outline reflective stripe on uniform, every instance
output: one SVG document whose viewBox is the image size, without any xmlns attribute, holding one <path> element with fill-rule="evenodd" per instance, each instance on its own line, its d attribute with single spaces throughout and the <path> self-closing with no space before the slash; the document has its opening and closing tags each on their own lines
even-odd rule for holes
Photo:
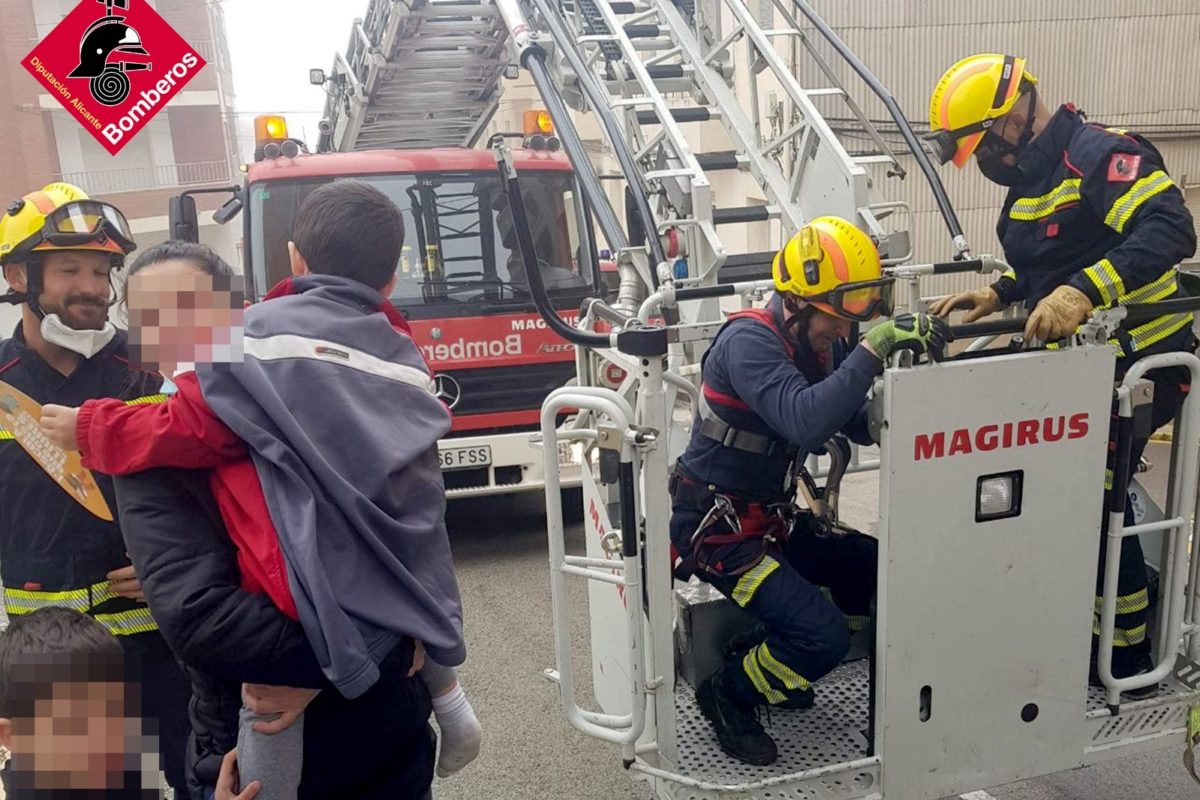
<svg viewBox="0 0 1200 800">
<path fill-rule="evenodd" d="M 148 395 L 124 401 L 126 405 L 145 405 L 165 402 L 168 398 L 167 394 L 157 393 L 159 394 Z"/>
<path fill-rule="evenodd" d="M 1114 474 L 1112 469 L 1106 469 L 1105 472 L 1104 489 L 1107 491 L 1111 491 Z"/>
<path fill-rule="evenodd" d="M 120 597 L 110 590 L 109 581 L 104 581 L 83 589 L 50 592 L 5 588 L 3 592 L 5 611 L 11 618 L 49 607 L 64 607 L 83 613 L 88 613 L 97 606 Z M 129 635 L 157 630 L 157 626 L 146 607 L 120 612 L 94 615 L 95 619 L 103 624 L 115 635 Z"/>
<path fill-rule="evenodd" d="M 745 607 L 751 600 L 754 594 L 767 576 L 780 567 L 779 562 L 769 556 L 765 556 L 760 563 L 740 577 L 732 593 L 732 599 L 740 606 Z"/>
<path fill-rule="evenodd" d="M 1119 233 L 1123 233 L 1126 225 L 1139 208 L 1152 197 L 1173 186 L 1173 181 L 1164 171 L 1158 170 L 1134 183 L 1130 189 L 1113 203 L 1105 218 L 1105 224 Z"/>
<path fill-rule="evenodd" d="M 119 596 L 111 592 L 109 582 L 104 581 L 87 588 L 52 592 L 5 588 L 4 593 L 5 607 L 8 614 L 19 614 L 47 607 L 66 607 L 85 612 L 100 604 Z"/>
<path fill-rule="evenodd" d="M 751 651 L 750 655 L 755 655 L 759 664 L 782 683 L 786 689 L 793 691 L 806 689 L 811 685 L 808 681 L 786 665 L 779 661 L 770 653 L 767 643 L 765 641 Z"/>
<path fill-rule="evenodd" d="M 1102 259 L 1094 265 L 1083 269 L 1084 275 L 1089 278 L 1101 295 L 1102 305 L 1108 306 L 1125 293 L 1123 281 L 1113 265 L 1108 259 Z"/>
<path fill-rule="evenodd" d="M 1122 305 L 1136 303 L 1153 303 L 1167 298 L 1174 294 L 1178 288 L 1177 278 L 1178 272 L 1175 267 L 1171 267 L 1162 276 L 1147 284 L 1118 297 L 1116 301 Z"/>
<path fill-rule="evenodd" d="M 856 633 L 862 630 L 866 625 L 869 620 L 869 617 L 865 615 L 846 615 L 849 629 L 851 632 Z"/>
<path fill-rule="evenodd" d="M 1127 647 L 1140 644 L 1145 641 L 1147 628 L 1146 624 L 1142 624 L 1132 629 L 1122 629 L 1118 628 L 1114 630 L 1113 642 L 1115 646 L 1122 647 Z M 1100 636 L 1100 627 L 1098 621 L 1093 624 L 1093 635 Z"/>
<path fill-rule="evenodd" d="M 1146 610 L 1149 606 L 1148 589 L 1142 589 L 1131 594 L 1118 597 L 1116 603 L 1116 611 L 1118 615 L 1138 612 Z M 1095 607 L 1096 613 L 1102 613 L 1103 597 L 1095 597 Z"/>
<path fill-rule="evenodd" d="M 159 628 L 153 619 L 148 608 L 137 608 L 122 612 L 107 614 L 95 614 L 94 618 L 106 627 L 115 635 L 132 635 L 154 631 Z"/>
<path fill-rule="evenodd" d="M 754 657 L 753 649 L 743 659 L 743 669 L 755 687 L 767 700 L 772 705 L 784 702 L 787 697 L 770 685 Z"/>
<path fill-rule="evenodd" d="M 1130 336 L 1133 352 L 1142 351 L 1154 345 L 1192 323 L 1193 319 L 1193 312 L 1164 315 L 1153 320 L 1130 331 Z"/>
<path fill-rule="evenodd" d="M 1014 269 L 1010 268 L 1003 272 L 1001 277 L 1010 279 L 1016 282 L 1017 277 Z"/>
<path fill-rule="evenodd" d="M 1066 180 L 1046 194 L 1036 198 L 1023 198 L 1014 202 L 1009 213 L 1010 219 L 1025 221 L 1037 220 L 1051 215 L 1060 205 L 1082 201 L 1080 192 L 1081 178 L 1072 178 Z"/>
</svg>

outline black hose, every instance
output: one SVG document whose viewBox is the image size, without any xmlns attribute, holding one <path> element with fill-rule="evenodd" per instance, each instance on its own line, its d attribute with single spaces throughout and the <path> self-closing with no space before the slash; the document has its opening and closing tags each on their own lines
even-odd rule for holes
<svg viewBox="0 0 1200 800">
<path fill-rule="evenodd" d="M 610 338 L 606 335 L 583 332 L 566 323 L 558 314 L 546 291 L 528 221 L 527 212 L 520 185 L 519 177 L 503 149 L 503 142 L 496 144 L 498 154 L 497 161 L 512 215 L 513 228 L 533 299 L 540 314 L 550 329 L 567 341 L 583 347 L 602 348 L 610 346 Z"/>
<path fill-rule="evenodd" d="M 1023 331 L 1026 323 L 1026 318 L 1009 318 L 999 320 L 950 326 L 950 329 L 956 340 L 977 337 L 1019 333 Z"/>
<path fill-rule="evenodd" d="M 1138 323 L 1166 315 L 1200 311 L 1200 297 L 1185 297 L 1144 304 L 1132 304 L 1125 306 L 1126 316 L 1120 327 L 1125 330 Z M 1023 331 L 1027 318 L 1012 318 L 985 322 L 951 326 L 951 330 L 957 339 L 1017 333 Z"/>
<path fill-rule="evenodd" d="M 1131 304 L 1125 307 L 1127 311 L 1127 316 L 1123 323 L 1123 328 L 1131 323 L 1142 322 L 1164 315 L 1200 311 L 1200 297 L 1182 297 L 1146 304 Z"/>
<path fill-rule="evenodd" d="M 822 35 L 838 52 L 881 100 L 896 123 L 901 134 L 930 185 L 940 211 L 953 239 L 965 238 L 962 227 L 934 166 L 923 148 L 907 118 L 892 95 L 854 53 L 805 0 L 792 0 L 795 4 Z"/>
<path fill-rule="evenodd" d="M 636 557 L 638 553 L 638 540 L 639 534 L 635 498 L 635 489 L 636 481 L 632 462 L 623 461 L 619 463 L 618 475 L 622 545 L 622 556 L 627 557 Z"/>
<path fill-rule="evenodd" d="M 575 37 L 569 33 L 549 0 L 533 0 L 560 49 L 567 59 L 589 104 L 599 119 L 608 137 L 632 192 L 635 207 L 645 229 L 651 254 L 650 272 L 653 289 L 659 288 L 657 265 L 667 262 L 645 188 L 637 177 L 640 173 L 613 111 L 608 105 L 606 96 L 595 83 L 595 78 L 574 46 Z M 534 80 L 545 101 L 551 94 L 563 110 L 563 119 L 568 119 L 565 108 L 546 74 L 543 84 L 530 63 L 537 62 L 541 71 L 545 71 L 544 54 L 538 47 L 526 49 L 523 64 L 534 76 Z M 559 117 L 553 108 L 548 108 L 557 125 Z"/>
<path fill-rule="evenodd" d="M 1134 430 L 1134 417 L 1119 416 L 1116 423 L 1115 452 L 1113 464 L 1111 488 L 1108 493 L 1108 512 L 1124 513 L 1126 504 L 1126 487 L 1131 479 Z"/>
<path fill-rule="evenodd" d="M 932 265 L 932 274 L 936 275 L 964 273 L 969 272 L 981 272 L 984 266 L 982 260 L 978 259 L 970 259 L 972 260 L 957 261 L 941 263 L 936 263 Z"/>
</svg>

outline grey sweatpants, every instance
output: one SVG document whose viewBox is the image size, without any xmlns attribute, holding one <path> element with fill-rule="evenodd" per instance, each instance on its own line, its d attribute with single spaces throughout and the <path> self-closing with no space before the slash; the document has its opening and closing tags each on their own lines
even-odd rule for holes
<svg viewBox="0 0 1200 800">
<path fill-rule="evenodd" d="M 266 734 L 255 732 L 252 727 L 256 722 L 272 720 L 275 715 L 258 715 L 243 706 L 239 715 L 239 732 L 237 746 L 238 773 L 241 787 L 256 779 L 262 786 L 255 800 L 296 800 L 301 779 L 303 762 L 303 736 L 304 714 L 300 715 L 296 722 L 280 733 Z M 456 678 L 455 670 L 437 663 L 427 657 L 418 675 L 432 696 L 442 694 Z"/>
<path fill-rule="evenodd" d="M 303 760 L 303 741 L 304 713 L 286 730 L 273 734 L 265 734 L 254 731 L 252 727 L 256 722 L 273 720 L 276 715 L 258 715 L 243 706 L 239 715 L 239 732 L 237 746 L 238 769 L 240 785 L 244 787 L 256 779 L 262 785 L 256 800 L 296 800 L 301 779 Z"/>
</svg>

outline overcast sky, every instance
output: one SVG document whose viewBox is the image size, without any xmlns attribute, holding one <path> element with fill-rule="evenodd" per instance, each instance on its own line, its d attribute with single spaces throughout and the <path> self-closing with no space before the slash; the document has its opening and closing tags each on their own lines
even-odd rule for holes
<svg viewBox="0 0 1200 800">
<path fill-rule="evenodd" d="M 225 12 L 228 42 L 232 61 L 243 160 L 252 157 L 254 116 L 263 113 L 284 113 L 288 116 L 290 134 L 314 146 L 317 136 L 317 123 L 324 107 L 325 93 L 308 82 L 308 70 L 317 66 L 330 72 L 335 52 L 344 52 L 350 38 L 353 20 L 365 15 L 369 0 L 344 0 L 340 2 L 309 0 L 219 0 Z"/>
</svg>

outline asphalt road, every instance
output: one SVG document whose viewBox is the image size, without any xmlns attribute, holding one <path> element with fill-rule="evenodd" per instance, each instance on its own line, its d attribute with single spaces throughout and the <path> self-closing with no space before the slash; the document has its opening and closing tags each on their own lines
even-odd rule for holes
<svg viewBox="0 0 1200 800">
<path fill-rule="evenodd" d="M 577 733 L 567 725 L 558 704 L 557 689 L 541 675 L 554 659 L 543 510 L 537 496 L 516 499 L 458 501 L 452 504 L 449 523 L 466 616 L 469 659 L 459 675 L 482 721 L 486 736 L 481 757 L 460 774 L 434 784 L 436 800 L 641 800 L 649 796 L 645 784 L 635 783 L 622 768 L 617 748 Z M 1180 765 L 1180 750 L 1172 750 L 987 790 L 996 800 L 1176 800 L 1200 796 L 1200 790 Z M 584 593 L 580 582 L 572 581 L 573 635 L 577 675 L 590 676 Z M 1160 467 L 1143 477 L 1151 493 L 1161 496 L 1161 481 L 1165 479 L 1167 447 L 1151 444 L 1150 460 L 1162 459 Z M 575 527 L 567 544 L 579 552 L 582 530 Z M 580 698 L 590 697 L 589 685 L 580 688 Z M 985 795 L 968 795 L 973 800 L 986 800 Z"/>
</svg>

